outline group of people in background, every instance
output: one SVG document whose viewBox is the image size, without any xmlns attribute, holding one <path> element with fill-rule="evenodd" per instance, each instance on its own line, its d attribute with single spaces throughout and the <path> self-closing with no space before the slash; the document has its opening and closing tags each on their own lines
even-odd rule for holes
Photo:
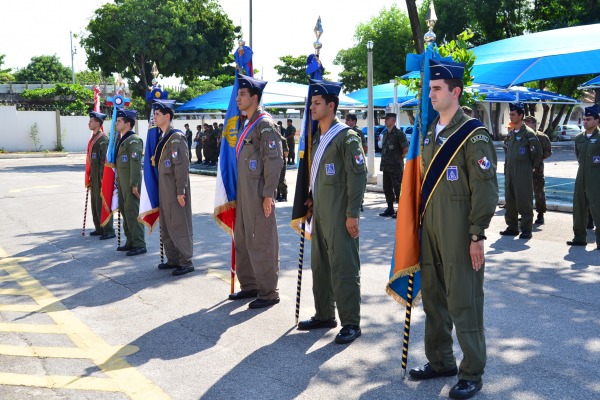
<svg viewBox="0 0 600 400">
<path fill-rule="evenodd" d="M 187 123 L 184 126 L 186 131 L 185 134 L 188 146 L 190 161 L 192 161 L 192 148 L 194 148 L 197 160 L 196 160 L 195 164 L 201 164 L 207 166 L 216 166 L 218 161 L 222 134 L 223 130 L 223 123 L 212 122 L 214 123 L 211 125 L 207 123 L 196 126 L 196 132 L 195 136 Z"/>
</svg>

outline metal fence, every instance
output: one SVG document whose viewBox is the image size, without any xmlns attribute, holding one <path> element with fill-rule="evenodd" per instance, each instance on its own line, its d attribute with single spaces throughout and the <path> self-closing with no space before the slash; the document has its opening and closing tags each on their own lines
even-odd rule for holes
<svg viewBox="0 0 600 400">
<path fill-rule="evenodd" d="M 53 83 L 41 82 L 6 82 L 4 83 L 0 83 L 0 94 L 20 94 L 26 90 L 41 89 L 45 89 L 54 87 L 56 85 Z M 115 84 L 101 84 L 99 85 L 101 96 L 105 96 L 114 94 L 115 88 Z M 97 84 L 84 84 L 83 86 L 91 90 Z"/>
</svg>

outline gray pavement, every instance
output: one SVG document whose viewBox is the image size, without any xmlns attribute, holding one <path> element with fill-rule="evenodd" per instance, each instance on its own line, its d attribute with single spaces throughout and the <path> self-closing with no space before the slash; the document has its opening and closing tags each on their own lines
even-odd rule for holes
<svg viewBox="0 0 600 400">
<path fill-rule="evenodd" d="M 0 399 L 123 399 L 130 398 L 215 399 L 238 398 L 275 399 L 422 399 L 446 397 L 455 378 L 421 382 L 401 379 L 401 356 L 404 309 L 384 293 L 396 225 L 393 219 L 377 217 L 385 207 L 382 193 L 367 192 L 361 222 L 362 296 L 362 337 L 347 347 L 332 343 L 337 331 L 299 332 L 293 328 L 299 239 L 289 226 L 292 201 L 277 204 L 281 255 L 280 304 L 264 311 L 247 310 L 247 302 L 227 302 L 231 239 L 212 221 L 215 177 L 202 175 L 191 175 L 196 272 L 177 278 L 157 269 L 159 250 L 157 232 L 147 237 L 149 254 L 131 258 L 115 251 L 116 242 L 81 236 L 84 199 L 83 178 L 84 155 L 78 154 L 62 158 L 0 160 Z M 483 390 L 476 399 L 599 399 L 600 383 L 595 367 L 600 365 L 600 253 L 591 244 L 585 248 L 570 248 L 564 243 L 572 237 L 570 213 L 548 212 L 545 225 L 536 228 L 530 241 L 502 237 L 497 233 L 505 227 L 502 208 L 498 210 L 487 233 L 486 304 L 485 312 L 488 358 Z M 423 312 L 420 306 L 413 311 L 408 368 L 426 363 L 423 351 Z M 566 149 L 547 164 L 547 175 L 556 178 L 574 178 L 576 168 L 572 151 Z M 302 288 L 301 319 L 313 315 L 309 256 L 305 258 Z M 293 169 L 287 175 L 291 189 L 296 184 Z M 458 360 L 461 356 L 458 344 L 454 344 Z M 587 241 L 595 242 L 591 230 Z"/>
</svg>

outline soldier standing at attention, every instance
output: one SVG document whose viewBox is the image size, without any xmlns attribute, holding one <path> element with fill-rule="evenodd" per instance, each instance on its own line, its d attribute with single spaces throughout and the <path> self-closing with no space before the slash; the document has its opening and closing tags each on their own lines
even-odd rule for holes
<svg viewBox="0 0 600 400">
<path fill-rule="evenodd" d="M 285 139 L 286 137 L 289 152 L 288 156 L 288 160 L 287 165 L 295 165 L 295 145 L 296 147 L 295 141 L 296 129 L 292 123 L 292 119 L 287 119 L 287 128 L 285 131 Z"/>
<path fill-rule="evenodd" d="M 450 398 L 461 399 L 470 398 L 482 388 L 482 377 L 486 363 L 486 348 L 483 323 L 485 232 L 495 211 L 498 198 L 496 167 L 497 158 L 491 136 L 481 122 L 465 115 L 459 104 L 463 89 L 464 64 L 447 61 L 429 61 L 431 79 L 429 83 L 431 104 L 439 115 L 430 126 L 423 141 L 422 157 L 425 171 L 422 196 L 424 208 L 422 216 L 421 273 L 422 298 L 425 315 L 425 352 L 428 362 L 425 366 L 410 370 L 409 374 L 416 381 L 458 375 L 458 381 L 449 392 Z M 458 370 L 453 352 L 452 325 L 463 353 L 463 359 Z"/>
<path fill-rule="evenodd" d="M 566 243 L 571 246 L 587 246 L 587 238 L 586 224 L 588 223 L 588 210 L 596 224 L 595 231 L 597 250 L 600 250 L 600 229 L 597 224 L 600 219 L 600 207 L 597 202 L 600 198 L 600 131 L 599 127 L 600 121 L 600 112 L 598 104 L 584 108 L 584 127 L 585 131 L 577 135 L 574 140 L 576 156 L 579 164 L 575 182 L 575 186 L 573 198 L 573 224 L 574 238 Z"/>
<path fill-rule="evenodd" d="M 310 119 L 319 122 L 319 128 L 314 137 L 311 152 L 310 191 L 306 204 L 312 212 L 311 265 L 313 276 L 313 293 L 316 313 L 313 317 L 298 324 L 298 330 L 306 330 L 336 327 L 335 307 L 337 307 L 342 328 L 335 338 L 335 342 L 339 344 L 351 343 L 361 335 L 360 322 L 360 287 L 359 222 L 360 207 L 366 186 L 367 173 L 361 140 L 356 133 L 336 118 L 341 83 L 316 80 L 311 79 L 309 89 L 311 94 Z"/>
<path fill-rule="evenodd" d="M 195 144 L 196 142 L 195 151 L 197 158 L 196 164 L 201 164 L 202 162 L 202 136 L 201 125 L 197 125 L 197 132 L 194 139 Z"/>
<path fill-rule="evenodd" d="M 126 244 L 117 248 L 118 251 L 127 251 L 126 256 L 136 256 L 147 252 L 144 236 L 144 227 L 138 220 L 140 201 L 139 189 L 141 181 L 141 177 L 143 142 L 141 138 L 132 131 L 138 111 L 118 109 L 115 127 L 120 136 L 116 148 L 116 165 L 119 189 L 118 193 L 119 209 L 123 216 L 123 225 L 126 238 Z"/>
<path fill-rule="evenodd" d="M 535 208 L 537 212 L 537 219 L 533 222 L 540 225 L 544 223 L 544 215 L 547 211 L 545 191 L 545 186 L 544 165 L 543 161 L 550 157 L 552 154 L 551 142 L 548 136 L 542 132 L 537 130 L 537 119 L 533 116 L 527 116 L 522 120 L 528 127 L 534 130 L 542 148 L 543 155 L 542 158 L 542 162 L 533 171 L 533 186 L 535 201 Z"/>
<path fill-rule="evenodd" d="M 188 151 L 190 162 L 192 158 L 191 148 L 193 140 L 193 134 L 190 128 L 189 129 L 189 124 L 186 123 L 184 126 L 186 130 L 185 133 L 185 135 L 188 147 Z"/>
<path fill-rule="evenodd" d="M 289 153 L 289 149 L 286 141 L 283 137 L 284 133 L 284 129 L 282 126 L 282 122 L 278 120 L 277 125 L 279 132 L 282 136 L 281 145 L 282 143 L 283 157 L 283 165 L 280 176 L 277 191 L 277 195 L 276 200 L 278 201 L 287 202 L 288 187 L 285 179 L 286 175 L 286 161 Z"/>
<path fill-rule="evenodd" d="M 514 236 L 519 235 L 519 226 L 518 215 L 521 214 L 521 233 L 519 238 L 529 240 L 532 236 L 533 214 L 533 170 L 542 163 L 542 150 L 540 142 L 536 135 L 535 131 L 523 124 L 524 110 L 523 102 L 509 104 L 509 116 L 513 126 L 506 141 L 505 180 L 505 220 L 508 228 L 500 233 L 501 235 Z"/>
<path fill-rule="evenodd" d="M 393 203 L 399 201 L 401 183 L 403 174 L 404 164 L 404 158 L 408 151 L 408 142 L 405 134 L 396 127 L 396 113 L 387 113 L 385 116 L 385 123 L 386 127 L 382 133 L 383 134 L 380 169 L 383 173 L 383 188 L 387 205 L 387 209 L 378 216 L 396 218 L 396 214 Z"/>
<path fill-rule="evenodd" d="M 270 115 L 262 111 L 259 106 L 263 90 L 267 83 L 241 74 L 238 78 L 239 89 L 236 100 L 239 109 L 248 116 L 238 140 L 236 148 L 237 168 L 238 174 L 236 196 L 237 206 L 234 232 L 235 256 L 238 278 L 241 288 L 239 292 L 229 295 L 229 300 L 237 300 L 258 297 L 248 305 L 251 309 L 268 307 L 279 303 L 278 286 L 279 262 L 279 245 L 274 198 L 283 163 L 281 136 Z"/>
<path fill-rule="evenodd" d="M 155 163 L 158 167 L 159 201 L 161 236 L 167 258 L 167 263 L 157 265 L 159 269 L 174 269 L 171 275 L 178 276 L 194 271 L 192 264 L 193 248 L 192 235 L 193 237 L 189 168 L 190 160 L 187 151 L 187 140 L 181 131 L 173 128 L 172 121 L 174 114 L 173 108 L 175 104 L 175 100 L 154 100 L 154 120 L 161 133 L 155 154 Z"/>
<path fill-rule="evenodd" d="M 108 145 L 108 138 L 101 129 L 107 114 L 96 112 L 91 112 L 88 127 L 93 133 L 88 144 L 86 168 L 86 187 L 91 188 L 91 209 L 95 231 L 91 232 L 89 236 L 100 236 L 100 240 L 105 240 L 115 238 L 115 232 L 113 226 L 113 218 L 111 216 L 107 223 L 102 228 L 100 218 L 101 218 L 102 202 L 101 194 L 102 180 Z"/>
</svg>

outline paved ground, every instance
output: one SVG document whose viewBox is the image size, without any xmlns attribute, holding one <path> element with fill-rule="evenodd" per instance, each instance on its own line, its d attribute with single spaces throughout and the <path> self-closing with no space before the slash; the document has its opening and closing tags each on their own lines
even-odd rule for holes
<svg viewBox="0 0 600 400">
<path fill-rule="evenodd" d="M 155 268 L 159 260 L 158 234 L 148 236 L 148 254 L 131 259 L 115 251 L 116 240 L 105 242 L 81 234 L 84 199 L 83 180 L 84 155 L 72 155 L 66 158 L 0 160 L 0 399 L 218 399 L 241 398 L 268 399 L 424 399 L 446 397 L 454 378 L 419 383 L 401 379 L 400 364 L 404 310 L 383 292 L 389 272 L 390 250 L 393 243 L 394 221 L 376 216 L 385 208 L 382 193 L 367 192 L 361 227 L 363 337 L 347 347 L 331 343 L 337 331 L 299 332 L 293 328 L 299 238 L 289 227 L 291 202 L 277 204 L 281 249 L 280 304 L 268 310 L 248 311 L 246 302 L 227 302 L 230 239 L 212 220 L 215 177 L 199 175 L 191 176 L 196 272 L 178 279 Z M 487 234 L 486 306 L 485 310 L 488 360 L 481 399 L 592 399 L 600 397 L 600 381 L 595 366 L 600 365 L 600 253 L 591 244 L 586 248 L 569 248 L 564 242 L 572 238 L 570 213 L 550 212 L 530 241 L 502 237 L 497 233 L 505 227 L 500 208 Z M 413 312 L 409 358 L 409 368 L 423 364 L 423 313 L 420 307 Z M 576 169 L 572 149 L 557 150 L 547 167 L 548 175 L 560 180 L 574 177 Z M 313 315 L 310 262 L 305 259 L 301 319 Z M 295 174 L 290 170 L 287 181 L 294 187 Z"/>
</svg>

